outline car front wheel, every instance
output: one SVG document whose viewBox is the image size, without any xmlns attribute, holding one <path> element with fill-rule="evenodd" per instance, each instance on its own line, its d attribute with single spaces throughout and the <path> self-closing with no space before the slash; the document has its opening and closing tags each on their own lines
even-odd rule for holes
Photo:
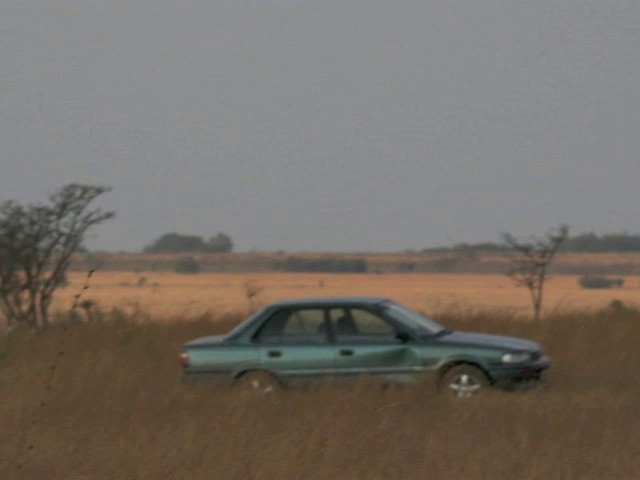
<svg viewBox="0 0 640 480">
<path fill-rule="evenodd" d="M 486 376 L 482 370 L 471 365 L 457 365 L 446 371 L 440 380 L 439 385 L 439 390 L 455 398 L 467 398 L 476 395 L 488 386 L 489 382 Z"/>
<path fill-rule="evenodd" d="M 281 385 L 275 377 L 269 373 L 264 371 L 249 371 L 240 376 L 236 381 L 236 385 L 239 390 L 251 393 L 260 394 L 272 394 L 281 389 Z"/>
</svg>

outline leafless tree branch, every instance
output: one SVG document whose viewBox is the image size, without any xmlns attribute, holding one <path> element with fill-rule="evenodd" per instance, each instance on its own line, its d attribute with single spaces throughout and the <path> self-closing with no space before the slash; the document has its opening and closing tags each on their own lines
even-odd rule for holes
<svg viewBox="0 0 640 480">
<path fill-rule="evenodd" d="M 544 286 L 549 277 L 547 270 L 561 246 L 568 237 L 569 226 L 562 224 L 548 232 L 544 237 L 535 237 L 524 240 L 519 240 L 510 233 L 506 233 L 502 236 L 504 244 L 512 251 L 511 260 L 512 266 L 507 273 L 517 286 L 524 287 L 529 290 L 534 311 L 534 319 L 539 321 L 543 300 Z"/>
<path fill-rule="evenodd" d="M 76 184 L 69 184 L 50 196 L 46 204 L 29 205 L 23 206 L 13 200 L 0 204 L 0 311 L 4 316 L 8 326 L 23 322 L 34 328 L 49 324 L 49 308 L 54 293 L 63 283 L 73 255 L 79 248 L 89 229 L 113 217 L 114 212 L 88 208 L 96 198 L 111 190 L 107 187 Z"/>
</svg>

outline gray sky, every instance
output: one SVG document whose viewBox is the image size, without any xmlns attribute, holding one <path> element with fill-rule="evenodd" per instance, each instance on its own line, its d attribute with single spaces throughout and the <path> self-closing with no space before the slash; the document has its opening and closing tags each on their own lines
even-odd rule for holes
<svg viewBox="0 0 640 480">
<path fill-rule="evenodd" d="M 118 212 L 118 217 L 98 229 L 89 247 L 113 250 L 138 249 L 168 230 L 209 236 L 221 230 L 231 234 L 240 250 L 399 250 L 465 241 L 496 240 L 502 230 L 520 234 L 541 233 L 559 222 L 568 222 L 575 231 L 640 231 L 640 4 L 637 0 L 437 1 L 280 0 L 128 1 L 0 0 L 0 199 L 36 200 L 71 180 L 110 185 L 115 189 L 101 204 Z"/>
</svg>

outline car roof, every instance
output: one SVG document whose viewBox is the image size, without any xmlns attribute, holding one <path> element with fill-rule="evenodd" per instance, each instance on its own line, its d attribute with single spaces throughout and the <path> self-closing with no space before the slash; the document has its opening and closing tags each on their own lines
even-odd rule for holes
<svg viewBox="0 0 640 480">
<path fill-rule="evenodd" d="M 384 297 L 362 296 L 336 296 L 332 297 L 320 297 L 300 298 L 280 300 L 269 305 L 271 307 L 284 307 L 319 306 L 325 307 L 329 306 L 368 305 L 375 305 L 390 300 Z"/>
</svg>

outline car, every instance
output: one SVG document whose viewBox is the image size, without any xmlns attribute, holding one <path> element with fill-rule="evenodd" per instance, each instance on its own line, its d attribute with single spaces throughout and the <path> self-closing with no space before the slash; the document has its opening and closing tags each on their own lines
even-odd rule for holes
<svg viewBox="0 0 640 480">
<path fill-rule="evenodd" d="M 234 384 L 265 393 L 297 385 L 311 385 L 330 378 L 336 382 L 350 381 L 362 376 L 387 384 L 424 382 L 426 377 L 433 377 L 438 389 L 457 397 L 469 397 L 492 385 L 507 387 L 539 379 L 551 362 L 536 342 L 518 338 L 449 330 L 423 315 L 387 298 L 373 297 L 323 297 L 280 301 L 267 306 L 244 321 L 227 334 L 203 337 L 185 343 L 180 354 L 183 381 L 207 380 L 229 385 Z"/>
</svg>

